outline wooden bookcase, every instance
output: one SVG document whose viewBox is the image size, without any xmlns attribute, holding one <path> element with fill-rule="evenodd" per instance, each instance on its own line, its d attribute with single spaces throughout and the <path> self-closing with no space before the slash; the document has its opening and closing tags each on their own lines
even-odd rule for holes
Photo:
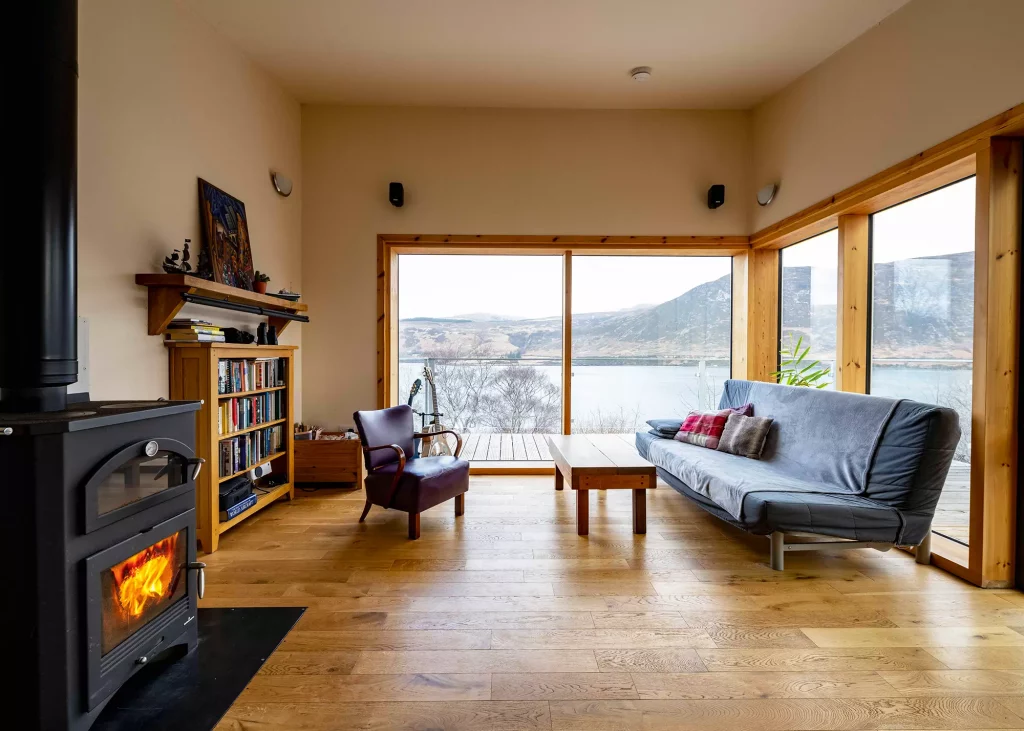
<svg viewBox="0 0 1024 731">
<path fill-rule="evenodd" d="M 170 391 L 171 400 L 200 400 L 204 404 L 197 414 L 196 453 L 207 461 L 200 474 L 197 486 L 197 529 L 200 546 L 205 553 L 217 551 L 220 535 L 282 497 L 294 499 L 294 446 L 292 425 L 295 421 L 294 408 L 294 352 L 297 346 L 275 345 L 249 345 L 218 343 L 168 342 Z M 284 449 L 275 455 L 268 456 L 248 467 L 270 463 L 273 475 L 286 476 L 286 482 L 258 495 L 257 504 L 234 519 L 222 522 L 220 518 L 218 485 L 222 482 L 246 471 L 221 476 L 220 444 L 223 440 L 268 428 L 282 425 L 284 434 Z M 260 358 L 286 358 L 284 385 L 261 388 L 257 390 L 224 394 L 218 392 L 218 365 L 221 360 L 254 360 Z M 285 391 L 283 418 L 222 435 L 219 428 L 219 404 L 226 399 L 255 395 L 276 391 Z"/>
</svg>

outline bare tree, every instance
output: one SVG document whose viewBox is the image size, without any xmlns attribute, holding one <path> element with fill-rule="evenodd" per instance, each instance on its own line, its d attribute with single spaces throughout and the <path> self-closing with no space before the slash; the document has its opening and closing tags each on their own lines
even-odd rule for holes
<svg viewBox="0 0 1024 731">
<path fill-rule="evenodd" d="M 543 433 L 553 431 L 557 428 L 561 402 L 559 388 L 537 368 L 510 360 L 509 365 L 495 368 L 493 378 L 483 399 L 484 410 L 482 421 L 494 431 L 501 433 Z"/>
<path fill-rule="evenodd" d="M 640 424 L 640 409 L 638 405 L 635 409 L 628 411 L 623 407 L 619 407 L 618 411 L 603 411 L 599 408 L 591 411 L 584 417 L 574 418 L 572 426 L 574 433 L 615 434 L 622 434 L 636 431 Z"/>
</svg>

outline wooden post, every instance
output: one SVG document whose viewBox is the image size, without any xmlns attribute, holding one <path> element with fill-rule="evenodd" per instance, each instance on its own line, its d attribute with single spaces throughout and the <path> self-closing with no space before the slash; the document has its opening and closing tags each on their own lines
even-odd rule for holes
<svg viewBox="0 0 1024 731">
<path fill-rule="evenodd" d="M 974 582 L 989 588 L 1013 586 L 1016 542 L 1017 431 L 1022 173 L 1022 139 L 992 138 L 988 147 L 978 153 L 976 191 L 975 316 L 973 379 L 969 573 Z"/>
<path fill-rule="evenodd" d="M 572 252 L 567 250 L 563 256 L 563 318 L 562 363 L 562 433 L 566 435 L 571 434 L 572 428 L 572 353 L 571 349 L 572 343 Z"/>
<path fill-rule="evenodd" d="M 731 377 L 737 379 L 748 379 L 748 324 L 749 268 L 750 252 L 746 251 L 733 256 L 732 275 L 732 334 Z"/>
<path fill-rule="evenodd" d="M 778 368 L 779 344 L 778 304 L 779 300 L 779 251 L 773 249 L 749 250 L 734 256 L 734 291 L 739 293 L 734 304 L 734 354 L 739 348 L 745 351 L 745 357 L 733 360 L 733 377 L 764 381 L 773 381 L 771 374 Z"/>
<path fill-rule="evenodd" d="M 867 393 L 868 357 L 868 299 L 870 295 L 869 219 L 867 215 L 852 214 L 840 216 L 838 223 L 838 270 L 837 277 L 836 390 L 858 393 Z"/>
</svg>

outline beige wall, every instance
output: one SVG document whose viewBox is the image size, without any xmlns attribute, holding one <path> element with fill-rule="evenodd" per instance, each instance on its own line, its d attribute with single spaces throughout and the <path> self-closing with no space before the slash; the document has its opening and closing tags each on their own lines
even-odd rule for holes
<svg viewBox="0 0 1024 731">
<path fill-rule="evenodd" d="M 172 0 L 90 0 L 80 3 L 79 162 L 79 315 L 89 319 L 91 393 L 97 398 L 153 398 L 167 395 L 167 357 L 160 337 L 146 336 L 146 291 L 133 283 L 135 273 L 157 271 L 162 257 L 189 237 L 199 247 L 196 177 L 203 177 L 245 202 L 255 267 L 272 275 L 271 287 L 301 288 L 301 200 L 300 105 L 207 25 Z M 296 191 L 284 200 L 271 189 L 268 169 L 280 169 L 296 181 Z M 302 325 L 292 325 L 282 341 L 299 344 Z M 219 310 L 195 309 L 220 321 Z M 255 330 L 255 319 L 242 320 Z"/>
<path fill-rule="evenodd" d="M 749 228 L 748 164 L 751 156 L 748 114 L 739 112 L 556 111 L 353 108 L 304 105 L 302 117 L 304 196 L 303 209 L 303 286 L 313 322 L 304 328 L 304 408 L 307 419 L 331 426 L 350 424 L 353 410 L 376 407 L 376 236 L 381 233 L 596 234 L 640 235 L 669 234 L 745 235 Z M 726 204 L 713 212 L 706 207 L 706 190 L 714 182 L 727 186 Z M 387 202 L 387 182 L 402 181 L 406 190 L 406 207 L 397 210 Z"/>
<path fill-rule="evenodd" d="M 754 188 L 772 181 L 782 182 L 776 201 L 763 210 L 752 203 L 754 229 L 759 229 L 823 199 L 1019 103 L 1024 102 L 1024 3 L 1020 0 L 915 0 L 883 21 L 754 111 Z"/>
</svg>

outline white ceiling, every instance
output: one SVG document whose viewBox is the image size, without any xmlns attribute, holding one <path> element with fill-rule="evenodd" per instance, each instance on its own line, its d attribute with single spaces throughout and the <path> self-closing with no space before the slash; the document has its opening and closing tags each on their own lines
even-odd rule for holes
<svg viewBox="0 0 1024 731">
<path fill-rule="evenodd" d="M 280 81 L 302 102 L 333 102 L 356 105 L 392 105 L 565 108 L 670 108 L 743 109 L 752 107 L 796 79 L 907 2 L 903 0 L 184 0 L 192 9 Z M 630 80 L 628 70 L 639 65 L 653 66 L 653 77 L 643 85 Z"/>
</svg>

